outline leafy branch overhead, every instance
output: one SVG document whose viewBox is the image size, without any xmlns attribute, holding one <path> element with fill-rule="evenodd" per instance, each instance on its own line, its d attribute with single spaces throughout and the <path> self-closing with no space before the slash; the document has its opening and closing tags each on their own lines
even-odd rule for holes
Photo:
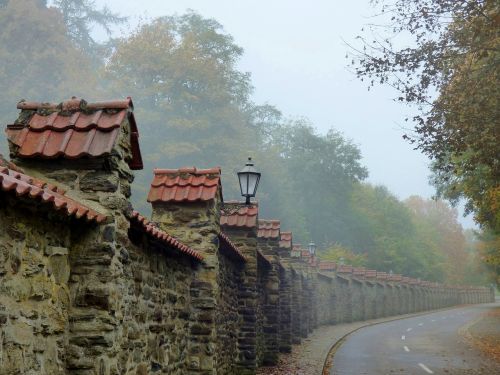
<svg viewBox="0 0 500 375">
<path fill-rule="evenodd" d="M 351 49 L 353 67 L 358 77 L 369 80 L 369 85 L 384 84 L 397 89 L 399 101 L 417 106 L 419 113 L 413 118 L 414 132 L 403 136 L 433 160 L 433 182 L 438 188 L 440 195 L 453 201 L 466 198 L 468 210 L 474 212 L 478 223 L 498 233 L 500 229 L 500 167 L 499 80 L 500 58 L 500 4 L 493 0 L 378 0 L 372 2 L 380 11 L 378 18 L 382 24 L 368 26 L 366 31 L 358 37 L 362 44 Z"/>
</svg>

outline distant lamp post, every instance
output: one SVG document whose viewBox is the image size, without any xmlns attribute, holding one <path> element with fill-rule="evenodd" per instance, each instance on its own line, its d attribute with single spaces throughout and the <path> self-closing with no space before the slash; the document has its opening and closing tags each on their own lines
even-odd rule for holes
<svg viewBox="0 0 500 375">
<path fill-rule="evenodd" d="M 246 198 L 245 204 L 249 205 L 251 203 L 250 200 L 251 197 L 255 197 L 258 185 L 261 177 L 261 173 L 257 172 L 252 161 L 250 156 L 245 166 L 241 171 L 237 173 L 239 181 L 241 191 L 241 195 Z"/>
<path fill-rule="evenodd" d="M 339 260 L 339 264 L 342 265 L 344 265 L 345 262 L 344 257 L 341 257 Z"/>
<path fill-rule="evenodd" d="M 316 251 L 316 247 L 315 243 L 311 241 L 308 246 L 308 249 L 311 256 L 315 255 Z"/>
<path fill-rule="evenodd" d="M 389 272 L 390 273 L 388 274 L 392 276 L 393 274 L 392 268 Z"/>
</svg>

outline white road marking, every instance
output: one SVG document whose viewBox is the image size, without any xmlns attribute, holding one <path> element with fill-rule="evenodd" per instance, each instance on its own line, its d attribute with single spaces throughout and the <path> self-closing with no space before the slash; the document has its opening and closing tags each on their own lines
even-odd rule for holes
<svg viewBox="0 0 500 375">
<path fill-rule="evenodd" d="M 419 323 L 418 326 L 423 326 L 423 323 Z"/>
<path fill-rule="evenodd" d="M 401 338 L 403 340 L 405 340 L 406 336 L 405 338 L 405 335 L 402 335 Z"/>
<path fill-rule="evenodd" d="M 411 328 L 409 328 L 408 327 L 407 332 L 409 332 L 413 329 Z"/>
<path fill-rule="evenodd" d="M 411 351 L 410 350 L 407 346 L 404 346 L 404 350 L 407 352 Z"/>
<path fill-rule="evenodd" d="M 425 371 L 430 374 L 433 374 L 433 371 L 428 368 L 428 367 L 421 363 L 419 363 L 419 366 Z"/>
</svg>

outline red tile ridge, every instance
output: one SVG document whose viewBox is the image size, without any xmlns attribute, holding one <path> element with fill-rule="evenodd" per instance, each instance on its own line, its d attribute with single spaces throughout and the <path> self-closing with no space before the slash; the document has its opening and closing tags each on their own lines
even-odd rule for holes
<svg viewBox="0 0 500 375">
<path fill-rule="evenodd" d="M 78 219 L 83 218 L 89 221 L 94 222 L 99 224 L 105 221 L 107 217 L 79 202 L 66 196 L 64 190 L 60 189 L 56 186 L 22 173 L 11 170 L 6 167 L 0 167 L 0 189 L 6 192 L 14 191 L 17 196 L 40 200 L 51 205 L 57 211 L 62 210 L 68 216 L 73 216 Z"/>
<path fill-rule="evenodd" d="M 216 167 L 204 169 L 199 169 L 195 167 L 180 167 L 182 168 L 174 169 L 164 169 L 158 168 L 154 169 L 154 174 L 185 174 L 183 173 L 189 174 L 200 175 L 219 174 L 220 176 L 221 171 L 221 167 Z"/>
<path fill-rule="evenodd" d="M 279 246 L 283 248 L 290 248 L 292 245 L 292 240 L 293 236 L 291 231 L 288 231 L 284 232 L 280 232 L 280 239 Z"/>
<path fill-rule="evenodd" d="M 233 201 L 224 201 L 221 210 L 220 225 L 230 227 L 238 227 L 255 228 L 257 225 L 258 205 L 253 203 L 249 205 L 245 205 L 243 202 Z"/>
<path fill-rule="evenodd" d="M 150 189 L 148 196 L 148 202 L 154 203 L 159 202 L 181 202 L 206 201 L 215 199 L 219 190 L 222 194 L 222 188 L 220 180 L 221 169 L 219 167 L 207 169 L 198 169 L 194 167 L 186 167 L 177 169 L 154 169 L 154 174 Z"/>
<path fill-rule="evenodd" d="M 25 171 L 12 162 L 5 159 L 1 153 L 0 154 L 0 167 L 6 167 L 11 170 L 14 171 L 22 173 Z"/>
<path fill-rule="evenodd" d="M 134 210 L 132 213 L 131 218 L 141 225 L 144 232 L 161 241 L 165 244 L 176 249 L 181 252 L 197 260 L 202 261 L 204 258 L 202 254 L 196 251 L 190 247 L 184 244 L 169 234 L 163 231 L 155 226 L 147 219 L 138 212 Z"/>
<path fill-rule="evenodd" d="M 259 224 L 266 225 L 274 225 L 272 226 L 280 225 L 280 220 L 276 219 L 259 219 Z"/>
<path fill-rule="evenodd" d="M 39 109 L 56 110 L 72 111 L 86 108 L 91 110 L 106 109 L 126 109 L 130 108 L 133 109 L 133 103 L 131 97 L 124 99 L 105 101 L 100 101 L 91 103 L 87 103 L 84 99 L 74 97 L 60 103 L 48 103 L 29 101 L 22 100 L 17 103 L 17 109 L 26 110 L 37 110 Z"/>
<path fill-rule="evenodd" d="M 233 253 L 241 260 L 245 262 L 247 261 L 246 257 L 243 254 L 238 248 L 230 239 L 225 233 L 221 231 L 218 236 L 220 241 L 226 244 L 227 247 L 232 250 Z"/>
<path fill-rule="evenodd" d="M 339 265 L 337 268 L 337 273 L 347 273 L 352 274 L 353 272 L 353 266 L 351 265 Z"/>
<path fill-rule="evenodd" d="M 280 238 L 280 220 L 273 220 L 259 219 L 258 224 L 258 237 L 263 238 Z"/>
<path fill-rule="evenodd" d="M 377 276 L 376 274 L 377 279 L 386 280 L 388 276 L 389 275 L 385 272 L 381 272 L 377 271 Z"/>
<path fill-rule="evenodd" d="M 336 263 L 332 261 L 321 261 L 320 260 L 319 265 L 320 270 L 335 270 L 336 266 Z"/>
<path fill-rule="evenodd" d="M 233 199 L 231 200 L 225 200 L 224 203 L 227 204 L 238 204 L 245 205 L 249 207 L 254 206 L 259 206 L 258 201 L 253 201 L 248 205 L 245 204 L 245 201 L 241 201 Z"/>
<path fill-rule="evenodd" d="M 128 162 L 131 169 L 135 170 L 142 169 L 143 165 L 139 144 L 139 135 L 133 111 L 133 105 L 130 97 L 125 100 L 120 100 L 92 103 L 88 103 L 83 99 L 74 97 L 59 104 L 22 101 L 18 103 L 17 108 L 22 110 L 15 123 L 8 125 L 6 131 L 9 142 L 15 146 L 16 156 L 24 158 L 40 158 L 44 159 L 61 158 L 72 159 L 85 157 L 95 158 L 110 155 L 119 137 L 119 130 L 126 118 L 130 127 L 130 141 L 132 157 Z"/>
</svg>

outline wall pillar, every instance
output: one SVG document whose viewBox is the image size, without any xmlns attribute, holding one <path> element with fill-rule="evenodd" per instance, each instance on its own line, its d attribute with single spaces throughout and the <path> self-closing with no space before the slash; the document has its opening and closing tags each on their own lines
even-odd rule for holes
<svg viewBox="0 0 500 375">
<path fill-rule="evenodd" d="M 252 204 L 247 206 L 240 202 L 234 201 L 224 202 L 221 214 L 221 227 L 224 232 L 245 256 L 247 260 L 241 273 L 241 280 L 238 289 L 238 313 L 240 317 L 240 329 L 238 333 L 238 357 L 236 361 L 236 367 L 238 374 L 246 375 L 254 374 L 257 367 L 257 335 L 258 291 L 257 229 L 258 215 L 258 204 Z"/>
<path fill-rule="evenodd" d="M 154 170 L 155 174 L 148 200 L 153 205 L 152 221 L 158 223 L 159 227 L 184 243 L 202 253 L 204 257 L 203 263 L 197 272 L 197 277 L 191 282 L 190 289 L 191 309 L 190 313 L 191 317 L 188 335 L 187 374 L 194 374 L 213 375 L 217 374 L 217 354 L 223 352 L 222 345 L 227 347 L 231 343 L 219 341 L 217 322 L 222 317 L 217 315 L 218 310 L 222 305 L 221 297 L 224 293 L 221 288 L 219 276 L 221 272 L 219 258 L 220 213 L 222 200 L 220 180 L 220 169 L 197 170 L 196 168 L 181 168 L 183 169 Z M 196 193 L 200 199 L 184 200 L 182 194 L 176 195 L 181 186 L 190 186 L 190 193 Z M 195 181 L 204 181 L 204 184 L 194 184 Z M 230 315 L 223 318 L 235 319 Z M 177 185 L 179 181 L 184 181 L 182 185 Z"/>
<path fill-rule="evenodd" d="M 279 339 L 279 351 L 282 353 L 290 353 L 292 349 L 292 290 L 293 286 L 292 275 L 292 271 L 290 263 L 291 257 L 291 252 L 293 244 L 292 236 L 292 232 L 286 232 L 280 231 L 280 237 L 278 253 L 281 265 L 279 275 L 280 280 L 279 285 L 280 316 Z"/>
</svg>

